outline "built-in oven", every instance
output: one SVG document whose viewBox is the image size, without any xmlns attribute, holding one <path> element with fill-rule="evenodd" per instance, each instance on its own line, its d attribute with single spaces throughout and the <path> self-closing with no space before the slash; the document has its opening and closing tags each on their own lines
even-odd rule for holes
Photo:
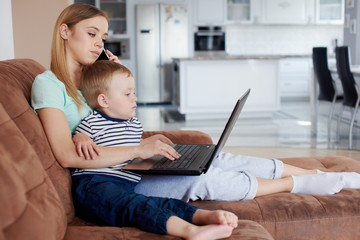
<svg viewBox="0 0 360 240">
<path fill-rule="evenodd" d="M 210 56 L 225 55 L 225 30 L 224 32 L 221 26 L 199 26 L 194 34 L 194 48 L 195 56 Z"/>
<path fill-rule="evenodd" d="M 122 39 L 110 38 L 108 39 L 107 39 L 104 45 L 104 48 L 109 50 L 110 51 L 120 59 L 130 59 L 130 52 L 129 39 Z"/>
</svg>

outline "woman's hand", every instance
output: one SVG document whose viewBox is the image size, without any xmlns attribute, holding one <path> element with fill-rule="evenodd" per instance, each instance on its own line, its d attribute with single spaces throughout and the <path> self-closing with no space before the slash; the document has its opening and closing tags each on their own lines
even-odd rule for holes
<svg viewBox="0 0 360 240">
<path fill-rule="evenodd" d="M 142 148 L 138 151 L 139 155 L 140 158 L 145 159 L 150 158 L 154 156 L 159 155 L 163 156 L 169 159 L 170 160 L 174 160 L 178 159 L 181 155 L 175 151 L 175 149 L 170 145 L 161 141 L 162 140 L 156 139 L 158 140 L 151 141 L 145 142 L 147 143 L 143 143 L 138 147 Z"/>
<path fill-rule="evenodd" d="M 86 160 L 93 159 L 97 158 L 95 157 L 101 154 L 97 146 L 91 139 L 89 136 L 83 133 L 78 133 L 72 137 L 77 153 L 80 157 L 83 157 L 84 156 Z"/>
<path fill-rule="evenodd" d="M 117 63 L 121 64 L 121 63 L 117 56 L 116 56 L 110 51 L 106 49 L 107 50 L 105 50 L 108 56 L 109 56 L 109 60 Z"/>
<path fill-rule="evenodd" d="M 154 141 L 159 140 L 164 143 L 170 145 L 174 143 L 168 138 L 161 134 L 155 134 L 157 135 L 153 135 L 147 138 L 141 140 L 140 144 L 146 144 Z"/>
</svg>

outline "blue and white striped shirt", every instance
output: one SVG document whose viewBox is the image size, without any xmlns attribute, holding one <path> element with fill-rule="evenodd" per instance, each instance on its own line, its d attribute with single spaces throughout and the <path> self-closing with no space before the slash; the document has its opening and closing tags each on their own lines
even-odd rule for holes
<svg viewBox="0 0 360 240">
<path fill-rule="evenodd" d="M 139 145 L 143 131 L 143 129 L 141 124 L 136 117 L 128 120 L 124 120 L 112 118 L 96 110 L 92 110 L 88 116 L 84 118 L 76 129 L 76 133 L 82 132 L 86 134 L 99 146 L 105 146 L 109 147 L 129 145 Z M 123 167 L 130 161 L 106 168 L 88 169 L 76 169 L 72 174 L 73 176 L 77 176 L 85 174 L 99 174 L 118 177 L 131 181 L 138 182 L 141 180 L 141 175 L 127 171 L 119 170 Z"/>
</svg>

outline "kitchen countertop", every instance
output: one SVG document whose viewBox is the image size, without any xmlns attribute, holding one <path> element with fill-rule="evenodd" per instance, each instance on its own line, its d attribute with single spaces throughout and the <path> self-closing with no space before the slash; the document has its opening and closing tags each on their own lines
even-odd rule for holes
<svg viewBox="0 0 360 240">
<path fill-rule="evenodd" d="M 351 65 L 350 68 L 352 73 L 357 76 L 360 76 L 360 65 Z M 328 69 L 331 71 L 329 72 L 336 74 L 337 74 L 337 70 L 336 67 L 332 67 Z"/>
<path fill-rule="evenodd" d="M 177 58 L 173 58 L 173 60 L 182 61 L 212 61 L 217 60 L 215 61 L 224 60 L 246 60 L 250 59 L 261 60 L 274 60 L 286 58 L 311 58 L 311 55 L 239 55 L 235 56 L 226 55 L 222 56 L 205 56 L 197 57 Z"/>
</svg>

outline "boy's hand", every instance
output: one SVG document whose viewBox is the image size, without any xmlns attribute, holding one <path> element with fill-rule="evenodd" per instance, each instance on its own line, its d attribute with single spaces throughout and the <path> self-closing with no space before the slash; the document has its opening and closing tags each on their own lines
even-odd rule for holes
<svg viewBox="0 0 360 240">
<path fill-rule="evenodd" d="M 141 140 L 140 144 L 146 144 L 154 141 L 159 140 L 164 143 L 170 145 L 174 143 L 168 138 L 161 134 L 155 134 L 157 135 L 153 135 L 147 138 Z"/>
<path fill-rule="evenodd" d="M 142 144 L 139 146 L 141 149 L 139 152 L 139 157 L 143 159 L 151 158 L 152 157 L 158 155 L 164 156 L 170 160 L 174 160 L 178 159 L 181 155 L 180 154 L 176 152 L 174 148 L 168 144 L 165 143 L 158 139 L 154 141 L 149 141 L 148 143 Z"/>
<path fill-rule="evenodd" d="M 77 152 L 80 157 L 85 157 L 86 160 L 93 159 L 95 159 L 97 155 L 100 155 L 100 152 L 97 146 L 91 139 L 89 136 L 83 133 L 77 133 L 77 134 L 73 136 L 73 141 Z"/>
</svg>

